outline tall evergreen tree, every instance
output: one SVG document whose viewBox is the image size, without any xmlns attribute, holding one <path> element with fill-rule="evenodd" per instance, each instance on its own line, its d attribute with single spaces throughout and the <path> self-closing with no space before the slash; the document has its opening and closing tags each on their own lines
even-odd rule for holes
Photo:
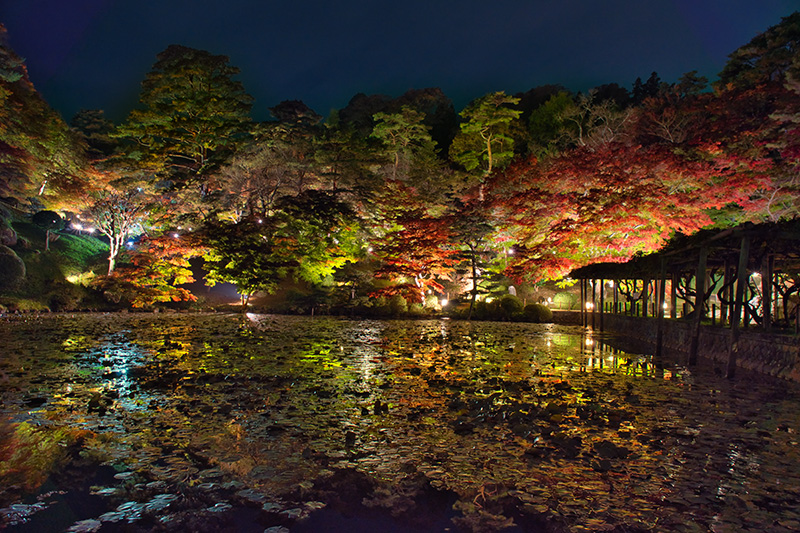
<svg viewBox="0 0 800 533">
<path fill-rule="evenodd" d="M 118 128 L 118 135 L 133 142 L 129 155 L 141 164 L 164 174 L 178 187 L 196 182 L 202 195 L 209 193 L 209 185 L 205 179 L 231 152 L 248 133 L 252 100 L 240 82 L 232 79 L 240 70 L 228 64 L 228 57 L 178 45 L 171 45 L 157 56 L 157 61 L 143 82 L 140 97 L 141 107 L 131 112 L 126 122 Z"/>
</svg>

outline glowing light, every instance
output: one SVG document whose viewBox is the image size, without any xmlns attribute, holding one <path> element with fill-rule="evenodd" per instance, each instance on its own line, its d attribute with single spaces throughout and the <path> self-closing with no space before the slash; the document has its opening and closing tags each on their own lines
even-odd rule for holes
<svg viewBox="0 0 800 533">
<path fill-rule="evenodd" d="M 82 224 L 78 223 L 74 223 L 73 222 L 72 227 L 77 230 L 82 230 L 83 228 Z"/>
<path fill-rule="evenodd" d="M 179 234 L 177 233 L 173 233 L 173 238 L 177 239 L 179 238 Z"/>
<path fill-rule="evenodd" d="M 97 230 L 94 228 L 87 228 L 86 231 L 91 234 L 92 233 L 93 233 Z"/>
<path fill-rule="evenodd" d="M 513 255 L 515 254 L 515 250 L 512 248 L 508 250 L 508 255 Z"/>
<path fill-rule="evenodd" d="M 607 284 L 608 284 L 608 286 L 613 288 L 614 286 L 614 282 L 613 280 L 609 280 Z"/>
<path fill-rule="evenodd" d="M 182 229 L 182 226 L 176 226 L 178 227 L 175 229 L 180 230 Z"/>
<path fill-rule="evenodd" d="M 369 253 L 373 252 L 373 248 L 371 246 L 367 248 L 367 252 L 371 252 Z"/>
<path fill-rule="evenodd" d="M 662 307 L 663 307 L 664 310 L 668 310 L 669 308 L 669 304 L 666 302 L 664 302 Z"/>
<path fill-rule="evenodd" d="M 594 343 L 593 339 L 589 338 L 587 338 L 585 342 L 586 346 L 592 346 Z"/>
<path fill-rule="evenodd" d="M 262 224 L 263 223 L 263 219 L 258 219 L 257 222 L 258 224 Z"/>
<path fill-rule="evenodd" d="M 448 299 L 442 299 L 440 302 L 441 306 L 444 307 L 448 305 L 449 301 Z"/>
<path fill-rule="evenodd" d="M 594 304 L 591 302 L 586 302 L 585 307 L 587 310 L 591 310 L 594 308 Z"/>
</svg>

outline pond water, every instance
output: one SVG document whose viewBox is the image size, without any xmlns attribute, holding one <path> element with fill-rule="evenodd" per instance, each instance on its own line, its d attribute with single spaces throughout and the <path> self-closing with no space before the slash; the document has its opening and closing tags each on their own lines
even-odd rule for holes
<svg viewBox="0 0 800 533">
<path fill-rule="evenodd" d="M 388 321 L 226 314 L 68 314 L 0 318 L 0 527 L 12 531 L 420 531 L 800 531 L 800 467 L 798 441 L 800 396 L 795 385 L 742 374 L 732 382 L 703 367 L 690 369 L 609 347 L 616 341 L 570 326 L 436 320 Z"/>
</svg>

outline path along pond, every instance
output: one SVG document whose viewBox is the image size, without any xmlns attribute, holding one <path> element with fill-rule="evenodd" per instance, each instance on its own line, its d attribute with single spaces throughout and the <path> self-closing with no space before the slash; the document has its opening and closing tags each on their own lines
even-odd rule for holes
<svg viewBox="0 0 800 533">
<path fill-rule="evenodd" d="M 572 326 L 438 320 L 360 320 L 259 315 L 163 314 L 92 314 L 7 317 L 0 319 L 0 527 L 12 531 L 422 531 L 800 531 L 800 395 L 795 384 L 744 375 L 729 381 L 704 366 L 692 369 L 611 348 L 615 341 Z"/>
</svg>

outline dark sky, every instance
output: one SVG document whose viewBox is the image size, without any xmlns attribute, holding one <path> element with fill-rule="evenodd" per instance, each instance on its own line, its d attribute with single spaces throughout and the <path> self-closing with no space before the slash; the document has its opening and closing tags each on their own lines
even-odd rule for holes
<svg viewBox="0 0 800 533">
<path fill-rule="evenodd" d="M 797 0 L 411 0 L 401 2 L 339 0 L 0 0 L 0 20 L 8 29 L 12 48 L 26 59 L 31 79 L 43 95 L 67 120 L 80 108 L 103 108 L 111 118 L 119 120 L 135 105 L 140 83 L 154 62 L 156 54 L 171 44 L 181 44 L 229 56 L 248 92 L 255 97 L 254 118 L 268 119 L 268 108 L 283 100 L 300 99 L 321 114 L 344 107 L 356 92 L 399 95 L 411 88 L 441 87 L 460 110 L 471 99 L 497 89 L 513 94 L 543 84 L 561 84 L 575 91 L 613 82 L 630 88 L 636 77 L 646 78 L 655 70 L 664 81 L 674 82 L 684 73 L 695 69 L 711 79 L 722 69 L 728 54 L 800 7 Z"/>
</svg>

